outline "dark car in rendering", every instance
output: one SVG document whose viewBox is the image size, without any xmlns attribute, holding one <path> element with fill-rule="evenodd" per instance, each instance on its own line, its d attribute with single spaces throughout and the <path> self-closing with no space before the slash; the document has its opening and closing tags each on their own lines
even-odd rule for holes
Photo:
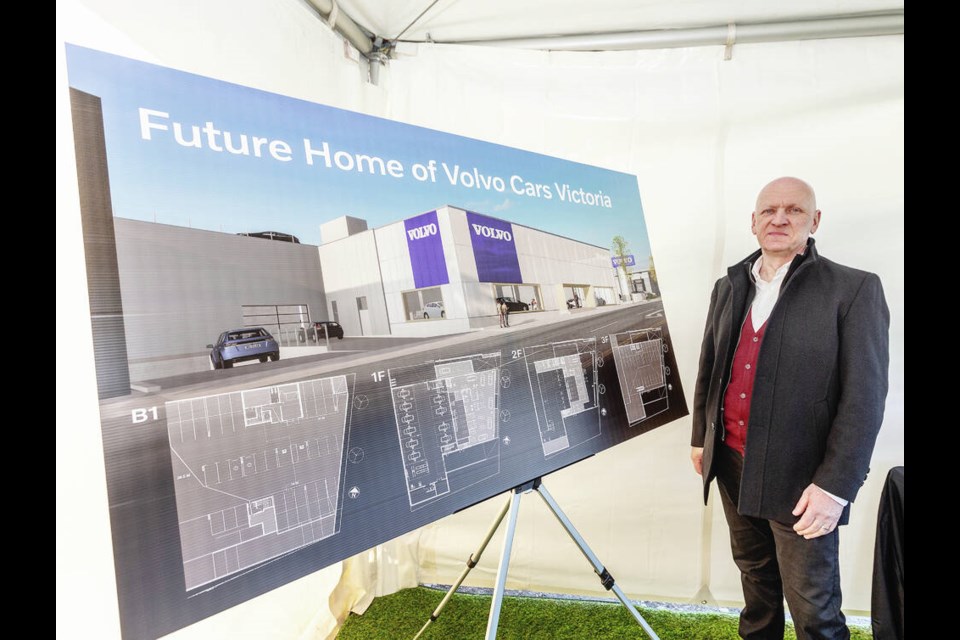
<svg viewBox="0 0 960 640">
<path fill-rule="evenodd" d="M 226 331 L 221 334 L 215 344 L 206 345 L 211 350 L 210 355 L 211 363 L 214 369 L 220 369 L 231 368 L 235 363 L 254 360 L 265 362 L 269 359 L 274 361 L 279 360 L 280 354 L 279 344 L 267 330 L 262 327 L 255 327 Z"/>
<path fill-rule="evenodd" d="M 300 343 L 309 342 L 318 342 L 326 339 L 328 335 L 331 338 L 343 339 L 344 333 L 342 326 L 338 322 L 332 321 L 318 321 L 310 323 L 307 327 L 300 327 L 298 334 L 298 339 Z"/>
<path fill-rule="evenodd" d="M 496 300 L 497 305 L 505 303 L 510 313 L 525 311 L 529 311 L 529 304 L 517 300 L 511 297 L 498 297 Z"/>
</svg>

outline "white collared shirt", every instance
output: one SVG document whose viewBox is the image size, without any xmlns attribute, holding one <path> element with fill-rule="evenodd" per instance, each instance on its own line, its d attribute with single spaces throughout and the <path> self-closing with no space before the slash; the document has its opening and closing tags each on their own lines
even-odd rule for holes
<svg viewBox="0 0 960 640">
<path fill-rule="evenodd" d="M 776 304 L 783 281 L 793 261 L 787 262 L 779 268 L 769 282 L 762 279 L 760 272 L 763 258 L 761 254 L 752 267 L 752 277 L 755 287 L 755 296 L 751 308 L 751 318 L 754 331 L 759 331 L 772 312 Z M 847 505 L 848 501 L 821 489 L 821 491 L 843 506 Z"/>
<path fill-rule="evenodd" d="M 762 279 L 760 273 L 763 259 L 762 254 L 753 265 L 752 270 L 753 281 L 755 286 L 755 297 L 751 309 L 752 324 L 754 331 L 759 331 L 770 315 L 777 301 L 782 283 L 792 262 L 787 262 L 778 269 L 773 277 L 769 282 Z"/>
</svg>

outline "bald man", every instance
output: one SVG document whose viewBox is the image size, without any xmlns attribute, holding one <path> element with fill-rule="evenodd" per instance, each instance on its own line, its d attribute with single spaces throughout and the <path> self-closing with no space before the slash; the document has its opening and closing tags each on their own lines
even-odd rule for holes
<svg viewBox="0 0 960 640">
<path fill-rule="evenodd" d="M 761 248 L 729 269 L 713 288 L 702 346 L 694 403 L 691 459 L 703 482 L 705 503 L 711 481 L 716 478 L 730 534 L 734 560 L 740 570 L 745 602 L 738 627 L 742 638 L 781 640 L 784 630 L 784 596 L 800 638 L 850 638 L 841 607 L 837 527 L 848 522 L 850 507 L 864 481 L 882 418 L 888 383 L 888 310 L 878 276 L 832 262 L 819 254 L 812 237 L 822 221 L 813 188 L 802 180 L 787 177 L 773 180 L 760 191 L 750 224 Z"/>
</svg>

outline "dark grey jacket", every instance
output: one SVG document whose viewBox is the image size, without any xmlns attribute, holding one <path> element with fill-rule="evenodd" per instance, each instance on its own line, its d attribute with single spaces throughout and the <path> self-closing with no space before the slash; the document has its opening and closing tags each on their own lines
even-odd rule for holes
<svg viewBox="0 0 960 640">
<path fill-rule="evenodd" d="M 877 434 L 881 426 L 888 385 L 888 343 L 889 313 L 877 275 L 840 265 L 820 256 L 811 237 L 806 252 L 793 260 L 767 324 L 756 369 L 739 502 L 740 514 L 791 523 L 797 520 L 791 513 L 805 488 L 812 482 L 824 490 L 852 502 L 865 479 Z M 728 270 L 727 276 L 718 280 L 713 290 L 702 346 L 694 400 L 692 445 L 704 448 L 703 476 L 705 502 L 715 473 L 713 463 L 715 449 L 723 445 L 723 399 L 742 324 L 755 292 L 749 270 L 760 254 L 759 250 Z M 849 507 L 844 510 L 840 523 L 845 524 L 849 516 Z"/>
</svg>

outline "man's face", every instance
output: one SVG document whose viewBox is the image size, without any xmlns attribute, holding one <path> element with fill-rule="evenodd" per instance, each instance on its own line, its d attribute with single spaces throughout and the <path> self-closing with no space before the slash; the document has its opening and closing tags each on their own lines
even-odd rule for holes
<svg viewBox="0 0 960 640">
<path fill-rule="evenodd" d="M 757 200 L 756 209 L 753 213 L 751 228 L 765 254 L 791 257 L 801 252 L 805 247 L 808 237 L 816 231 L 820 220 L 820 211 L 816 209 L 815 197 L 808 185 L 796 179 L 785 178 L 776 180 L 765 187 L 760 193 Z"/>
</svg>

